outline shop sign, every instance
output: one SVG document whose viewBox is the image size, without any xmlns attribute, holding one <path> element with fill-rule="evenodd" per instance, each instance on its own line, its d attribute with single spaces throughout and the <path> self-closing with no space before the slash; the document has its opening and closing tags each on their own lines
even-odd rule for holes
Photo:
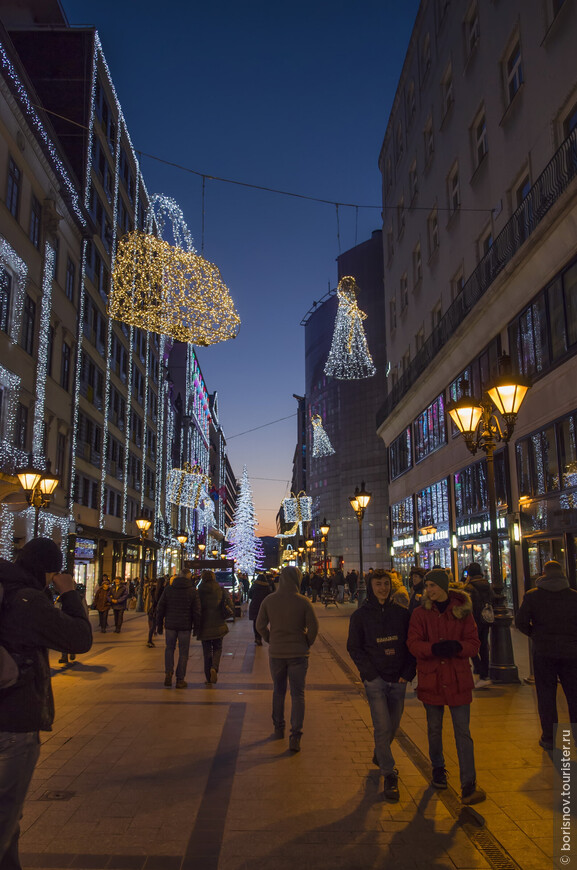
<svg viewBox="0 0 577 870">
<path fill-rule="evenodd" d="M 418 536 L 418 540 L 420 544 L 440 541 L 449 540 L 449 529 L 446 530 L 438 530 L 433 533 L 424 534 Z"/>
<path fill-rule="evenodd" d="M 125 552 L 125 556 L 127 560 L 138 560 L 138 548 L 131 546 L 126 546 Z"/>
<path fill-rule="evenodd" d="M 95 559 L 97 544 L 95 540 L 79 538 L 76 538 L 74 554 L 75 561 L 90 561 Z"/>
<path fill-rule="evenodd" d="M 488 518 L 475 518 L 467 523 L 457 527 L 457 535 L 461 538 L 484 537 L 491 533 L 490 522 Z M 506 530 L 507 526 L 507 520 L 505 516 L 497 517 L 497 530 Z"/>
<path fill-rule="evenodd" d="M 405 537 L 407 538 L 398 539 L 393 541 L 392 545 L 395 549 L 407 547 L 414 547 L 414 537 Z"/>
</svg>

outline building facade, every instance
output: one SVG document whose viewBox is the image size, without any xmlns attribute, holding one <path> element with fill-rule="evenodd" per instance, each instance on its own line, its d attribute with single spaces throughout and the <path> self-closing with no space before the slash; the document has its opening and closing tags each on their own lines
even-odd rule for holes
<svg viewBox="0 0 577 870">
<path fill-rule="evenodd" d="M 577 15 L 574 4 L 534 0 L 497 4 L 483 0 L 458 5 L 439 0 L 420 4 L 379 158 L 383 181 L 383 239 L 388 361 L 387 396 L 378 413 L 378 431 L 388 450 L 391 536 L 394 564 L 405 573 L 415 561 L 428 568 L 437 563 L 461 573 L 468 562 L 477 560 L 490 576 L 490 554 L 486 464 L 482 453 L 473 458 L 446 413 L 447 404 L 468 390 L 479 395 L 498 371 L 499 356 L 509 352 L 515 369 L 533 381 L 509 444 L 499 444 L 495 460 L 501 567 L 510 604 L 515 605 L 549 557 L 560 559 L 574 584 L 577 530 L 576 398 L 569 386 L 577 374 L 576 294 L 577 136 L 577 77 L 573 57 Z"/>
</svg>

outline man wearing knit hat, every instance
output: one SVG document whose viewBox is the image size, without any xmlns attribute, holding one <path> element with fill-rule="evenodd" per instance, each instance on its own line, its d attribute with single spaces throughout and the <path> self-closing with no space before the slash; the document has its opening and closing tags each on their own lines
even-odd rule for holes
<svg viewBox="0 0 577 870">
<path fill-rule="evenodd" d="M 62 552 L 51 539 L 36 538 L 25 545 L 19 553 L 15 564 L 0 560 L 0 583 L 4 594 L 0 611 L 0 643 L 11 655 L 18 665 L 19 677 L 13 685 L 0 689 L 0 868 L 19 870 L 21 866 L 18 853 L 19 823 L 26 794 L 39 754 L 39 730 L 51 730 L 54 712 L 47 648 L 70 653 L 85 653 L 92 645 L 91 626 L 71 575 L 61 574 Z M 60 596 L 61 609 L 55 608 L 48 587 L 51 582 Z"/>
<path fill-rule="evenodd" d="M 412 613 L 408 631 L 407 646 L 417 660 L 418 696 L 426 708 L 429 753 L 433 770 L 432 785 L 440 789 L 447 788 L 447 775 L 443 753 L 442 730 L 444 707 L 448 706 L 451 715 L 459 763 L 462 803 L 468 805 L 485 800 L 485 792 L 477 786 L 473 744 L 469 727 L 473 682 L 469 659 L 477 655 L 480 646 L 470 596 L 461 589 L 449 588 L 449 577 L 443 569 L 435 568 L 425 575 L 425 591 L 421 603 Z"/>
<path fill-rule="evenodd" d="M 559 562 L 552 560 L 544 564 L 544 574 L 536 580 L 536 587 L 527 592 L 514 620 L 518 629 L 530 637 L 533 643 L 533 666 L 542 733 L 538 744 L 546 751 L 554 750 L 555 726 L 558 722 L 556 698 L 558 679 L 567 699 L 569 720 L 574 726 L 577 721 L 577 591 L 571 588 Z"/>
</svg>

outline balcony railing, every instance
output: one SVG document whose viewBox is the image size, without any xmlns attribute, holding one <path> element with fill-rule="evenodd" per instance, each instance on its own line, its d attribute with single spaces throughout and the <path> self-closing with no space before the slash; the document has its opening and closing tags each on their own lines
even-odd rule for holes
<svg viewBox="0 0 577 870">
<path fill-rule="evenodd" d="M 391 390 L 377 414 L 377 428 L 381 425 L 445 346 L 458 327 L 473 309 L 495 279 L 517 252 L 577 175 L 577 127 L 564 141 L 510 219 L 496 238 L 492 246 L 465 283 L 462 289 L 398 381 Z"/>
</svg>

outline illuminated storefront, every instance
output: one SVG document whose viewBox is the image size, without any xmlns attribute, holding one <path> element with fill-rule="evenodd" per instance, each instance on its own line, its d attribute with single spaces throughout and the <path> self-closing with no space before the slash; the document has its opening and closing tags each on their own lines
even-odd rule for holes
<svg viewBox="0 0 577 870">
<path fill-rule="evenodd" d="M 391 545 L 391 558 L 392 566 L 402 577 L 403 581 L 407 584 L 410 570 L 416 563 L 415 543 L 414 510 L 413 497 L 411 496 L 391 506 L 390 511 Z"/>
<path fill-rule="evenodd" d="M 439 566 L 452 571 L 452 565 L 449 502 L 449 491 L 448 478 L 444 479 L 419 491 L 416 496 L 419 555 L 419 563 L 422 568 L 429 570 L 434 566 Z"/>
<path fill-rule="evenodd" d="M 85 592 L 87 602 L 91 603 L 98 584 L 97 572 L 98 543 L 96 540 L 82 537 L 76 537 L 74 549 L 74 579 L 78 586 L 80 591 Z"/>
</svg>

